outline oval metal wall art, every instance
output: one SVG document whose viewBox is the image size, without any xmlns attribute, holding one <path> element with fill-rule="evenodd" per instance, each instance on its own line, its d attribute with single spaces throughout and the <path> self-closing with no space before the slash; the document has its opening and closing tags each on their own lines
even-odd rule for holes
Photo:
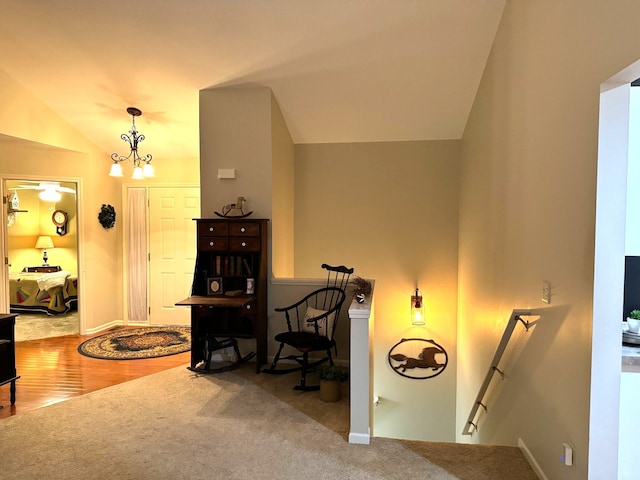
<svg viewBox="0 0 640 480">
<path fill-rule="evenodd" d="M 443 347 L 432 340 L 417 338 L 410 338 L 408 339 L 402 339 L 389 350 L 388 357 L 388 362 L 392 369 L 398 374 L 404 377 L 414 379 L 425 379 L 432 378 L 440 374 L 445 370 L 448 363 L 448 355 L 446 351 Z"/>
</svg>

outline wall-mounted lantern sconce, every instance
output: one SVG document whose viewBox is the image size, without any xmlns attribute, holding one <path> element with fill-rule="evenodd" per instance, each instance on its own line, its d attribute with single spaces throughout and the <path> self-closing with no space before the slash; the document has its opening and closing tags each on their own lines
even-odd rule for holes
<svg viewBox="0 0 640 480">
<path fill-rule="evenodd" d="M 426 323 L 425 319 L 424 306 L 423 300 L 422 293 L 417 287 L 411 297 L 411 317 L 412 325 L 417 326 L 424 326 Z"/>
</svg>

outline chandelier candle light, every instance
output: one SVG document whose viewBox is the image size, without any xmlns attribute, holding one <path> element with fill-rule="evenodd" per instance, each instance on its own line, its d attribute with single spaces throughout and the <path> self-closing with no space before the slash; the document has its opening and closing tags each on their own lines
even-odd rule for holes
<svg viewBox="0 0 640 480">
<path fill-rule="evenodd" d="M 128 134 L 122 134 L 121 139 L 129 144 L 130 152 L 126 157 L 122 156 L 117 153 L 113 153 L 111 157 L 114 162 L 111 167 L 109 176 L 123 177 L 123 172 L 120 163 L 130 159 L 132 160 L 134 168 L 132 178 L 135 179 L 142 179 L 148 177 L 154 177 L 154 170 L 151 164 L 152 155 L 148 154 L 141 158 L 138 153 L 138 144 L 145 139 L 144 135 L 138 133 L 135 124 L 135 117 L 143 115 L 140 109 L 134 107 L 130 107 L 126 110 L 132 117 L 132 127 Z"/>
</svg>

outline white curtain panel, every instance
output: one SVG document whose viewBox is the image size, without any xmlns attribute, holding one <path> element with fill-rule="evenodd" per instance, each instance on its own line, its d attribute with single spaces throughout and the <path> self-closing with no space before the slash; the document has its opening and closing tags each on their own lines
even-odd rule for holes
<svg viewBox="0 0 640 480">
<path fill-rule="evenodd" d="M 147 321 L 147 259 L 146 204 L 146 188 L 127 188 L 127 235 L 127 271 L 128 317 L 129 321 L 142 322 Z"/>
</svg>

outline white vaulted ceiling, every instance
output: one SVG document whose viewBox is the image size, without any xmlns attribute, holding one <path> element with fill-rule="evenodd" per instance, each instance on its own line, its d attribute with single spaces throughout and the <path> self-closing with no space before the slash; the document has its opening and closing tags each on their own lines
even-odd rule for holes
<svg viewBox="0 0 640 480">
<path fill-rule="evenodd" d="M 141 108 L 144 116 L 136 121 L 155 157 L 198 156 L 198 91 L 215 86 L 258 85 L 270 87 L 281 108 L 295 143 L 350 142 L 456 139 L 462 135 L 506 0 L 48 0 L 0 0 L 0 67 L 108 153 L 122 148 L 119 135 L 129 129 L 131 117 L 125 112 L 128 105 Z"/>
</svg>

